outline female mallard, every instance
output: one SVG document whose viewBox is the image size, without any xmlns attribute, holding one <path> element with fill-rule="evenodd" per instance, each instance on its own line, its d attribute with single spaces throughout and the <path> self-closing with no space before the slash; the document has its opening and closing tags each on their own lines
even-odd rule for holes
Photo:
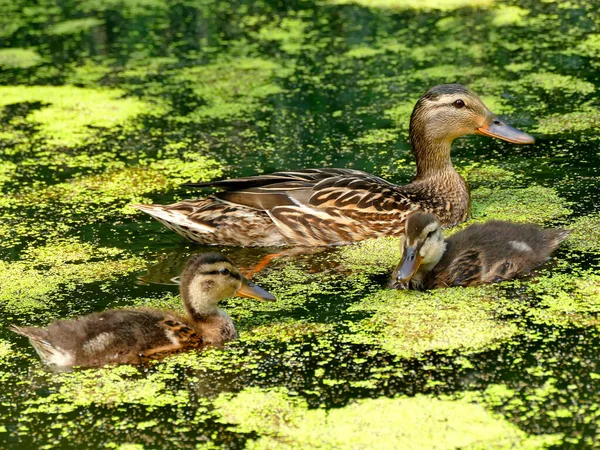
<svg viewBox="0 0 600 450">
<path fill-rule="evenodd" d="M 528 272 L 545 262 L 550 255 L 567 236 L 569 231 L 557 229 L 543 229 L 533 224 L 520 224 L 503 221 L 490 221 L 483 224 L 472 225 L 445 240 L 442 234 L 441 224 L 434 215 L 416 211 L 406 219 L 406 229 L 403 239 L 403 256 L 392 277 L 391 287 L 402 289 L 428 289 L 455 286 L 471 286 L 511 279 Z"/>
<path fill-rule="evenodd" d="M 11 330 L 28 338 L 44 363 L 52 366 L 67 367 L 73 366 L 96 367 L 108 364 L 137 364 L 172 353 L 219 344 L 237 338 L 237 333 L 231 318 L 222 310 L 218 308 L 218 301 L 234 296 L 248 297 L 268 301 L 276 300 L 273 296 L 261 288 L 247 281 L 227 258 L 219 253 L 208 253 L 195 256 L 188 263 L 181 276 L 181 297 L 188 316 L 169 311 L 146 308 L 107 310 L 70 320 L 58 320 L 43 328 L 10 326 Z"/>
<path fill-rule="evenodd" d="M 533 137 L 503 123 L 486 107 L 476 94 L 458 83 L 433 87 L 419 99 L 412 113 L 410 124 L 410 139 L 417 166 L 417 175 L 409 185 L 398 186 L 365 172 L 347 169 L 310 169 L 205 183 L 196 183 L 191 186 L 220 186 L 226 190 L 204 199 L 183 201 L 170 205 L 134 205 L 139 209 L 151 215 L 170 229 L 195 242 L 212 245 L 253 246 L 277 246 L 293 244 L 311 246 L 346 244 L 370 238 L 403 233 L 406 216 L 417 208 L 436 214 L 444 226 L 453 226 L 467 219 L 470 206 L 469 190 L 464 180 L 453 167 L 450 156 L 451 142 L 459 136 L 476 133 L 499 138 L 517 144 L 534 143 Z"/>
</svg>

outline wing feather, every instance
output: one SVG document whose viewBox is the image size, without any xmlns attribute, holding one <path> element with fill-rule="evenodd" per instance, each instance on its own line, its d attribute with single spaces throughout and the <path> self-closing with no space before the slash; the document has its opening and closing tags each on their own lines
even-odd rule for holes
<svg viewBox="0 0 600 450">
<path fill-rule="evenodd" d="M 174 205 L 138 206 L 175 231 L 194 241 L 209 244 L 238 245 L 329 245 L 344 244 L 387 235 L 403 234 L 405 216 L 418 209 L 436 212 L 443 224 L 452 223 L 453 217 L 445 217 L 451 213 L 450 200 L 441 205 L 440 195 L 445 196 L 446 188 L 439 192 L 426 183 L 414 182 L 405 186 L 396 186 L 376 176 L 358 170 L 357 169 L 312 169 L 282 172 L 227 180 L 187 184 L 192 187 L 215 187 L 223 189 L 209 198 L 192 201 L 183 201 Z M 185 215 L 186 219 L 181 223 L 180 215 Z M 465 185 L 457 174 L 460 186 Z"/>
<path fill-rule="evenodd" d="M 436 274 L 434 273 L 432 278 L 437 281 L 435 287 L 462 286 L 469 286 L 481 283 L 482 274 L 485 270 L 485 265 L 480 251 L 470 249 L 458 254 L 444 270 Z"/>
<path fill-rule="evenodd" d="M 191 183 L 184 184 L 184 186 L 191 187 L 220 187 L 229 190 L 237 190 L 250 188 L 263 187 L 273 184 L 284 183 L 291 181 L 314 183 L 328 178 L 343 175 L 365 174 L 364 172 L 351 169 L 340 169 L 333 168 L 329 169 L 309 169 L 293 171 L 277 172 L 270 174 L 207 182 Z"/>
<path fill-rule="evenodd" d="M 271 213 L 276 207 L 294 207 L 312 209 L 325 209 L 332 208 L 352 210 L 358 209 L 365 213 L 393 211 L 399 213 L 415 209 L 407 196 L 402 194 L 394 185 L 380 178 L 361 171 L 346 169 L 314 169 L 306 171 L 284 172 L 263 176 L 244 178 L 219 182 L 196 184 L 225 187 L 226 191 L 215 194 L 216 198 L 228 203 L 247 207 Z"/>
</svg>

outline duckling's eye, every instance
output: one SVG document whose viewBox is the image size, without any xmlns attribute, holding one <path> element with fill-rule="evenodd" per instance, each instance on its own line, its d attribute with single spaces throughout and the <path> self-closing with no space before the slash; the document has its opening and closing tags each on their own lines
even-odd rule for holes
<svg viewBox="0 0 600 450">
<path fill-rule="evenodd" d="M 461 108 L 465 106 L 465 104 L 463 100 L 462 99 L 458 99 L 454 101 L 453 104 L 456 108 Z"/>
<path fill-rule="evenodd" d="M 230 274 L 230 270 L 226 268 L 223 268 L 219 270 L 219 273 L 222 275 L 228 275 Z"/>
</svg>

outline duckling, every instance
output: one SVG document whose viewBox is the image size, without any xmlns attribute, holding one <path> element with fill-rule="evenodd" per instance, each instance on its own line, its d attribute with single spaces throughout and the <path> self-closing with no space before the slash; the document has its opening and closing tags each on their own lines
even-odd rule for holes
<svg viewBox="0 0 600 450">
<path fill-rule="evenodd" d="M 474 224 L 444 240 L 441 226 L 436 216 L 419 211 L 412 214 L 407 218 L 406 231 L 402 244 L 403 250 L 402 260 L 393 272 L 390 287 L 401 289 L 415 289 L 419 290 L 455 286 L 471 286 L 511 279 L 528 272 L 545 262 L 551 254 L 568 235 L 570 231 L 558 229 L 543 229 L 533 224 L 520 224 L 503 221 L 490 221 L 483 224 Z"/>
<path fill-rule="evenodd" d="M 235 295 L 273 302 L 275 297 L 263 289 L 245 279 L 231 261 L 219 253 L 204 253 L 191 258 L 182 272 L 180 291 L 187 315 L 165 310 L 146 308 L 107 310 L 70 320 L 58 320 L 45 327 L 23 327 L 12 325 L 9 330 L 27 337 L 45 364 L 60 367 L 80 366 L 85 367 L 97 367 L 109 364 L 139 364 L 151 359 L 158 359 L 168 354 L 199 348 L 209 345 L 218 345 L 236 338 L 237 334 L 233 321 L 226 312 L 218 308 L 218 302 Z"/>
</svg>

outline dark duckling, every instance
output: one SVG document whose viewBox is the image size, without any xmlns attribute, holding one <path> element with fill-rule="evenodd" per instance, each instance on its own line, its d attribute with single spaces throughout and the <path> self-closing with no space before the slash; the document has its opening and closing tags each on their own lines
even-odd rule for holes
<svg viewBox="0 0 600 450">
<path fill-rule="evenodd" d="M 157 359 L 169 354 L 212 345 L 217 345 L 237 338 L 237 332 L 229 315 L 218 307 L 219 301 L 233 296 L 248 297 L 266 301 L 274 301 L 276 297 L 245 279 L 231 261 L 219 253 L 206 253 L 195 256 L 189 260 L 181 276 L 181 297 L 188 315 L 183 315 L 172 311 L 144 308 L 107 310 L 70 320 L 58 320 L 45 327 L 28 327 L 10 326 L 11 330 L 28 338 L 45 364 L 60 367 L 80 366 L 85 367 L 97 367 L 109 364 L 139 364 L 151 359 Z"/>
<path fill-rule="evenodd" d="M 474 224 L 444 240 L 440 223 L 434 215 L 416 211 L 407 218 L 406 233 L 402 241 L 403 253 L 402 260 L 393 272 L 391 286 L 400 289 L 415 289 L 420 290 L 456 286 L 471 286 L 511 279 L 526 273 L 545 262 L 550 255 L 567 236 L 570 232 L 559 229 L 543 229 L 533 224 L 520 224 L 503 221 L 490 221 L 483 224 Z"/>
</svg>

